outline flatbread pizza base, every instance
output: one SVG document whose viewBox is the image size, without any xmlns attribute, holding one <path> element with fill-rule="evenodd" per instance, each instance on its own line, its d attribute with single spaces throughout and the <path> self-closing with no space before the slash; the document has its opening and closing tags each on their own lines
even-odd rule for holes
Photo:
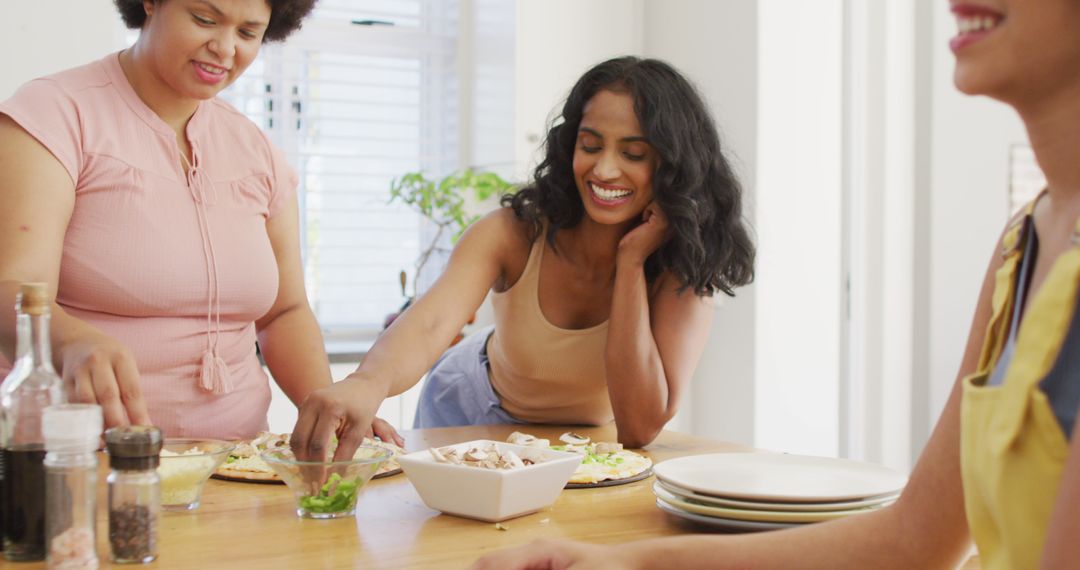
<svg viewBox="0 0 1080 570">
<path fill-rule="evenodd" d="M 622 485 L 639 481 L 649 478 L 653 475 L 651 467 L 644 471 L 630 477 L 615 479 L 608 479 L 596 482 L 588 483 L 582 483 L 568 482 L 564 488 L 569 489 L 580 489 L 606 487 Z"/>
<path fill-rule="evenodd" d="M 210 477 L 221 480 L 239 482 L 281 484 L 285 484 L 275 473 L 267 473 L 248 471 L 234 471 L 221 467 Z"/>
<path fill-rule="evenodd" d="M 594 468 L 587 468 L 583 470 L 584 464 L 571 477 L 566 488 L 583 488 L 623 484 L 641 480 L 651 475 L 652 461 L 649 457 L 627 450 L 613 453 L 615 457 L 624 459 L 622 463 L 617 466 L 600 465 Z"/>
<path fill-rule="evenodd" d="M 507 439 L 508 443 L 520 445 L 546 447 L 559 452 L 585 453 L 586 459 L 590 456 L 619 459 L 615 466 L 602 462 L 582 463 L 571 476 L 564 488 L 587 488 L 620 485 L 642 480 L 652 475 L 653 461 L 649 456 L 617 446 L 618 450 L 600 454 L 590 453 L 601 444 L 610 448 L 613 444 L 601 442 L 593 442 L 588 438 L 569 432 L 558 438 L 567 444 L 548 445 L 548 441 L 526 433 L 514 432 Z M 584 440 L 583 444 L 573 440 Z"/>
<path fill-rule="evenodd" d="M 227 481 L 272 484 L 284 484 L 284 481 L 279 478 L 276 473 L 265 473 L 246 471 L 232 471 L 225 469 L 220 469 L 211 476 L 211 478 Z M 379 479 L 394 476 L 403 472 L 402 468 L 398 467 L 387 471 L 381 471 L 373 476 L 372 479 Z"/>
<path fill-rule="evenodd" d="M 262 469 L 264 462 L 258 460 L 257 465 L 250 465 L 244 469 L 234 469 L 232 464 L 226 463 L 221 465 L 211 477 L 223 480 L 239 482 L 270 483 L 284 484 L 283 480 L 267 465 Z M 372 479 L 392 476 L 401 473 L 402 469 L 396 460 L 392 458 L 380 464 Z M 405 452 L 396 446 L 383 445 L 379 442 L 370 443 L 364 442 L 369 445 L 375 445 L 399 453 Z"/>
</svg>

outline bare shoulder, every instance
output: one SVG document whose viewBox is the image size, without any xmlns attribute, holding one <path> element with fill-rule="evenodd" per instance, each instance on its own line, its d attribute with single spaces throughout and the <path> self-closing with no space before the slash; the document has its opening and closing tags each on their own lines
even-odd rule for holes
<svg viewBox="0 0 1080 570">
<path fill-rule="evenodd" d="M 503 291 L 509 288 L 523 272 L 527 263 L 534 237 L 533 225 L 529 222 L 518 218 L 511 209 L 503 207 L 488 213 L 470 227 L 462 239 L 462 245 L 469 241 L 468 247 L 482 247 L 499 262 L 500 270 L 500 277 L 493 288 L 497 291 Z"/>
<path fill-rule="evenodd" d="M 484 215 L 469 228 L 469 232 L 481 232 L 487 237 L 497 237 L 528 246 L 532 240 L 532 223 L 518 218 L 510 208 L 501 207 Z"/>
<path fill-rule="evenodd" d="M 1007 253 L 1016 247 L 1019 247 L 1026 215 L 1025 210 L 1022 210 L 1011 217 L 1002 230 L 995 244 L 987 270 L 986 277 L 987 281 L 992 281 L 993 277 L 1003 264 Z"/>
</svg>

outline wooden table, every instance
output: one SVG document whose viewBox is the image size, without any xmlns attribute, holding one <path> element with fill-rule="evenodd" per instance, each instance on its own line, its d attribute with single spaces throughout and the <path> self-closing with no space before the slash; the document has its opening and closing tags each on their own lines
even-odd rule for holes
<svg viewBox="0 0 1080 570">
<path fill-rule="evenodd" d="M 302 568 L 465 568 L 485 552 L 523 544 L 542 537 L 565 537 L 599 543 L 621 542 L 643 538 L 702 531 L 657 509 L 651 489 L 653 478 L 625 485 L 602 488 L 565 490 L 551 508 L 502 523 L 506 530 L 497 529 L 494 524 L 444 515 L 426 507 L 404 474 L 373 481 L 360 495 L 356 517 L 332 520 L 302 520 L 295 515 L 296 501 L 284 485 L 250 484 L 210 480 L 205 487 L 198 511 L 164 514 L 159 527 L 159 559 L 150 567 L 195 569 L 228 568 L 232 570 Z M 474 426 L 470 427 L 404 431 L 409 451 L 477 439 L 504 440 L 515 426 Z M 666 431 L 646 451 L 656 461 L 700 453 L 745 451 L 749 448 Z M 100 482 L 98 541 L 102 567 L 120 567 L 109 564 L 103 482 Z M 574 428 L 596 440 L 612 441 L 615 428 Z M 566 429 L 555 427 L 528 426 L 527 432 L 555 440 Z M 8 568 L 43 568 L 44 564 L 0 564 Z"/>
</svg>

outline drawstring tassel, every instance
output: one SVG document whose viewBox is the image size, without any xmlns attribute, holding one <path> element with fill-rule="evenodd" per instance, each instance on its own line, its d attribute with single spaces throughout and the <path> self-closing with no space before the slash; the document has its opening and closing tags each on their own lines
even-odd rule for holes
<svg viewBox="0 0 1080 570">
<path fill-rule="evenodd" d="M 222 358 L 210 350 L 206 350 L 203 355 L 201 366 L 199 385 L 204 390 L 218 395 L 225 394 L 232 392 L 233 388 L 231 377 L 226 364 Z"/>
</svg>

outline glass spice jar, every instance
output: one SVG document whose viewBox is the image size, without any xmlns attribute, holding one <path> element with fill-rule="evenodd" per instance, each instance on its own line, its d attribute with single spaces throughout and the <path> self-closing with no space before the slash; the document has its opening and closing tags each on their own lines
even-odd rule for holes
<svg viewBox="0 0 1080 570">
<path fill-rule="evenodd" d="M 43 429 L 47 453 L 44 460 L 46 485 L 46 567 L 55 570 L 96 570 L 99 566 L 95 541 L 97 462 L 95 453 L 98 448 L 103 423 L 101 406 L 93 404 L 64 404 L 44 408 Z"/>
<path fill-rule="evenodd" d="M 108 476 L 109 514 L 109 539 L 113 563 L 149 563 L 157 558 L 157 534 L 160 511 L 160 479 L 157 470 L 162 442 L 162 435 L 159 429 L 151 426 L 125 426 L 108 429 L 105 433 L 106 445 L 109 454 L 111 471 Z"/>
</svg>

